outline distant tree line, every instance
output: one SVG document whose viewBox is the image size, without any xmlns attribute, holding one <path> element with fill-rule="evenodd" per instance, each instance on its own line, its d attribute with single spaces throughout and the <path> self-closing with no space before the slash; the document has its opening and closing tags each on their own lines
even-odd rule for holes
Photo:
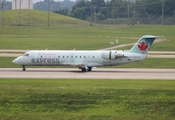
<svg viewBox="0 0 175 120">
<path fill-rule="evenodd" d="M 5 2 L 4 3 L 3 7 L 1 2 L 3 1 L 0 0 L 0 8 L 1 6 L 3 10 L 8 10 L 12 9 L 12 2 L 7 1 Z"/>
<path fill-rule="evenodd" d="M 135 2 L 133 2 L 130 0 L 107 0 L 109 1 L 103 0 L 92 0 L 90 1 L 86 0 L 82 0 L 78 2 L 72 7 L 72 10 L 70 14 L 70 16 L 80 19 L 85 20 L 95 21 L 100 20 L 114 19 L 123 18 L 161 18 L 163 14 L 164 17 L 171 17 L 175 16 L 175 1 L 173 0 L 135 0 Z"/>
<path fill-rule="evenodd" d="M 59 1 L 49 0 L 49 8 L 50 12 L 52 12 L 68 16 L 84 20 L 96 22 L 99 21 L 114 21 L 118 19 L 125 20 L 129 19 L 128 18 L 132 19 L 143 18 L 161 18 L 162 16 L 168 18 L 172 17 L 171 18 L 175 17 L 175 0 L 78 0 L 74 1 L 70 0 Z M 34 9 L 48 11 L 48 0 L 44 0 L 33 4 L 34 8 Z M 3 10 L 11 9 L 13 3 L 6 1 L 5 6 L 4 4 Z"/>
<path fill-rule="evenodd" d="M 50 12 L 62 10 L 61 11 L 63 10 L 70 11 L 72 10 L 72 6 L 76 4 L 76 0 L 75 2 L 70 0 L 59 1 L 49 0 Z M 34 4 L 34 9 L 37 10 L 41 10 L 48 11 L 48 0 L 43 0 L 45 1 L 41 1 Z"/>
</svg>

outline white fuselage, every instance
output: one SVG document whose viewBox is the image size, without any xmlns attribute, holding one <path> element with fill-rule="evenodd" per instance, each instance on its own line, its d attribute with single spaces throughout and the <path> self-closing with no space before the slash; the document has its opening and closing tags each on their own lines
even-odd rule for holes
<svg viewBox="0 0 175 120">
<path fill-rule="evenodd" d="M 65 50 L 35 50 L 27 52 L 21 56 L 20 56 L 12 61 L 13 63 L 17 64 L 22 65 L 23 69 L 21 70 L 25 71 L 26 70 L 25 66 L 76 66 L 80 68 L 83 72 L 87 71 L 91 71 L 93 67 L 104 66 L 111 66 L 125 64 L 139 61 L 145 59 L 148 51 L 154 41 L 156 37 L 157 36 L 150 35 L 146 35 L 141 37 L 135 45 L 129 50 L 120 51 L 116 50 L 102 51 L 85 51 Z"/>
<path fill-rule="evenodd" d="M 129 63 L 139 61 L 145 59 L 146 55 L 144 54 L 131 53 L 128 51 L 122 51 L 122 52 L 124 56 L 120 56 L 115 58 L 104 58 L 103 55 L 104 52 L 109 52 L 111 51 L 77 51 L 71 50 L 73 51 L 67 50 L 33 50 L 35 51 L 30 51 L 25 53 L 24 55 L 20 56 L 14 60 L 17 64 L 29 66 L 71 66 L 77 66 L 82 67 L 86 66 L 90 67 L 105 66 L 111 66 Z M 112 53 L 108 53 L 110 54 Z"/>
</svg>

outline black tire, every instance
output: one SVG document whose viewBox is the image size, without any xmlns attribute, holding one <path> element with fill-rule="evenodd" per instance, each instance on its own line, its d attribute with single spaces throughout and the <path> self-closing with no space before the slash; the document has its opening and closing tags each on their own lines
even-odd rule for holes
<svg viewBox="0 0 175 120">
<path fill-rule="evenodd" d="M 22 71 L 26 71 L 26 68 L 22 68 Z"/>
<path fill-rule="evenodd" d="M 86 69 L 85 68 L 81 68 L 82 72 L 86 72 Z"/>
<path fill-rule="evenodd" d="M 87 71 L 91 71 L 92 69 L 92 67 L 88 67 Z"/>
</svg>

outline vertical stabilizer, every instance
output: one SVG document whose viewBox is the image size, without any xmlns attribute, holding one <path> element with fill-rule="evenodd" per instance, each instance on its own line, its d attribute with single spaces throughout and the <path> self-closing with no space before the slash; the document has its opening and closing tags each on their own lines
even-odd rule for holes
<svg viewBox="0 0 175 120">
<path fill-rule="evenodd" d="M 157 36 L 149 35 L 144 35 L 146 36 L 142 36 L 138 41 L 130 50 L 130 52 L 143 54 L 147 54 L 147 53 L 150 48 L 156 37 Z"/>
</svg>

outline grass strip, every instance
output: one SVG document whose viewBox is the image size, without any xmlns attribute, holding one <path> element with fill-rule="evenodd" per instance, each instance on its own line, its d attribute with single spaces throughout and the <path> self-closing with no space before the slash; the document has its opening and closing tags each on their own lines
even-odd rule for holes
<svg viewBox="0 0 175 120">
<path fill-rule="evenodd" d="M 40 119 L 44 120 L 57 119 L 68 120 L 72 119 L 81 120 L 96 120 L 100 119 L 103 120 L 110 119 L 108 120 L 125 119 L 137 120 L 144 119 L 157 119 L 162 120 L 169 119 L 174 119 L 175 115 L 174 113 L 175 109 L 175 81 L 161 80 L 96 80 L 88 79 L 84 80 L 76 79 L 0 79 L 0 110 L 1 112 L 0 117 L 2 120 L 9 119 L 14 120 L 25 119 L 36 120 Z"/>
<path fill-rule="evenodd" d="M 135 43 L 138 39 L 139 38 L 144 35 L 149 35 L 164 36 L 166 40 L 162 42 L 158 43 L 154 43 L 152 47 L 151 48 L 152 51 L 175 51 L 175 46 L 174 48 L 175 40 L 175 34 L 174 36 L 175 27 L 173 26 L 164 26 L 166 25 L 160 26 L 152 25 L 150 26 L 133 26 L 128 28 L 112 29 L 89 28 L 85 29 L 76 28 L 72 29 L 48 29 L 50 28 L 45 29 L 41 28 L 17 26 L 15 27 L 9 26 L 5 28 L 0 28 L 0 48 L 3 49 L 24 49 L 28 50 L 35 49 L 39 49 L 43 50 L 47 48 L 50 49 L 62 49 L 60 50 L 67 49 L 71 50 L 75 48 L 77 49 L 75 50 L 92 50 L 101 49 L 109 47 L 111 47 L 110 42 L 116 42 L 116 38 L 120 42 L 117 44 L 120 44 Z M 132 47 L 130 46 L 126 48 L 120 48 L 123 49 L 129 49 Z"/>
</svg>

